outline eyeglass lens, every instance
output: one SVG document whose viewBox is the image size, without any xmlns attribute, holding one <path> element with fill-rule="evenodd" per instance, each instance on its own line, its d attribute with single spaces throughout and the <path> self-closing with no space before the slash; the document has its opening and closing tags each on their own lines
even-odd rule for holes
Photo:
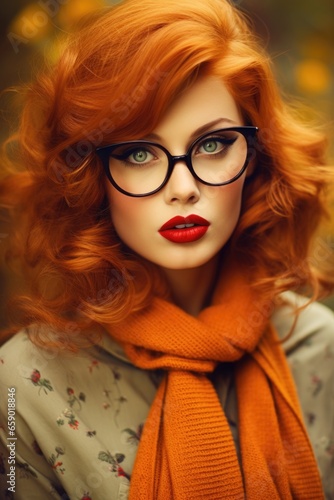
<svg viewBox="0 0 334 500">
<path fill-rule="evenodd" d="M 109 165 L 110 173 L 116 184 L 126 192 L 139 195 L 151 192 L 159 188 L 166 178 L 171 158 L 160 145 L 143 142 L 132 142 L 116 146 L 110 154 L 109 159 Z M 222 130 L 202 137 L 193 144 L 188 154 L 193 169 L 200 180 L 213 185 L 226 183 L 235 177 L 244 167 L 247 157 L 247 142 L 243 134 L 239 132 Z"/>
</svg>

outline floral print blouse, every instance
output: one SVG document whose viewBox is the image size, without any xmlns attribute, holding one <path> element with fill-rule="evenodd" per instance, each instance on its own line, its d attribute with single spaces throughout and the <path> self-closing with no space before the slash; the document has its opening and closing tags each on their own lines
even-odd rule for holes
<svg viewBox="0 0 334 500">
<path fill-rule="evenodd" d="M 107 334 L 100 345 L 74 354 L 40 349 L 31 343 L 25 332 L 20 332 L 7 342 L 0 350 L 0 498 L 24 500 L 72 499 L 77 500 L 127 500 L 132 470 L 143 426 L 162 374 L 143 371 L 133 366 L 116 343 Z M 334 314 L 324 306 L 314 303 L 301 312 L 292 336 L 283 344 L 295 381 L 308 431 L 318 463 L 327 500 L 334 500 Z M 214 384 L 229 421 L 238 451 L 236 396 L 228 367 L 222 364 L 214 374 Z M 288 292 L 285 296 L 287 303 L 274 313 L 273 322 L 281 338 L 289 332 L 294 319 L 292 303 L 305 300 Z"/>
</svg>

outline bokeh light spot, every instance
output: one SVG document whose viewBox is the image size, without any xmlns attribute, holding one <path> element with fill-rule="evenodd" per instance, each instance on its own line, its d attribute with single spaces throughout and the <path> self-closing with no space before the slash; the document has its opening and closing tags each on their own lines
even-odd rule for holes
<svg viewBox="0 0 334 500">
<path fill-rule="evenodd" d="M 297 64 L 295 71 L 296 83 L 298 87 L 302 92 L 319 94 L 327 92 L 329 90 L 331 83 L 331 74 L 329 69 L 326 64 L 321 61 L 314 59 L 306 59 Z"/>
</svg>

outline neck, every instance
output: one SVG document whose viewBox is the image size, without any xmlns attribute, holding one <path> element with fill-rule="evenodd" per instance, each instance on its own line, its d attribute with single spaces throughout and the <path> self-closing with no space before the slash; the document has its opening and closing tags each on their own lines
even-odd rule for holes
<svg viewBox="0 0 334 500">
<path fill-rule="evenodd" d="M 164 268 L 163 271 L 169 285 L 173 302 L 187 313 L 193 316 L 197 316 L 202 309 L 209 303 L 216 280 L 218 264 L 218 255 L 202 266 L 196 268 L 177 270 Z"/>
</svg>

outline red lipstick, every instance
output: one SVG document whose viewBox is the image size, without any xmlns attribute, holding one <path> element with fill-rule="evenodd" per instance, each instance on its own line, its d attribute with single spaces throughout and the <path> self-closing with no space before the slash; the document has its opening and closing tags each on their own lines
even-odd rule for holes
<svg viewBox="0 0 334 500">
<path fill-rule="evenodd" d="M 203 237 L 207 230 L 210 224 L 207 220 L 197 215 L 192 214 L 186 217 L 178 216 L 175 217 L 166 222 L 159 230 L 159 232 L 163 237 L 172 242 L 177 243 L 187 243 L 196 241 Z"/>
</svg>

